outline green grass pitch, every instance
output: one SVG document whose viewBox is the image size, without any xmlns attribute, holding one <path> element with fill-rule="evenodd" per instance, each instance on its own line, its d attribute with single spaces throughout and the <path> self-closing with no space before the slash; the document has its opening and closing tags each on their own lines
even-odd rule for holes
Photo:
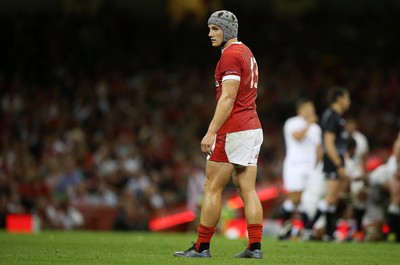
<svg viewBox="0 0 400 265">
<path fill-rule="evenodd" d="M 236 259 L 232 256 L 244 249 L 247 241 L 243 239 L 231 240 L 217 235 L 213 239 L 211 247 L 211 259 L 176 258 L 171 255 L 175 251 L 187 249 L 196 238 L 196 234 L 125 232 L 91 232 L 81 231 L 67 232 L 45 231 L 35 234 L 9 234 L 4 231 L 0 231 L 0 265 L 7 265 L 69 264 L 80 265 L 105 264 L 110 265 L 115 264 L 162 265 L 197 264 L 220 265 L 225 264 L 229 265 L 242 264 L 305 264 L 309 265 L 334 264 L 369 264 L 400 265 L 400 245 L 393 243 L 343 243 L 303 242 L 293 241 L 280 242 L 272 238 L 263 238 L 263 244 L 264 260 Z"/>
</svg>

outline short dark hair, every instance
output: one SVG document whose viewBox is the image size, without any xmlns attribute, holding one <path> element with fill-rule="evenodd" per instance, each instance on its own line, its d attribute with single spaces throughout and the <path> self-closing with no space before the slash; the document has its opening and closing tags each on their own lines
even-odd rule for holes
<svg viewBox="0 0 400 265">
<path fill-rule="evenodd" d="M 298 111 L 304 104 L 308 103 L 312 103 L 312 101 L 308 98 L 301 98 L 297 100 L 296 103 L 296 111 Z"/>
<path fill-rule="evenodd" d="M 342 96 L 346 93 L 348 92 L 346 88 L 346 87 L 339 86 L 335 86 L 331 88 L 330 89 L 328 92 L 328 100 L 329 104 L 331 104 L 337 101 L 338 98 Z"/>
</svg>

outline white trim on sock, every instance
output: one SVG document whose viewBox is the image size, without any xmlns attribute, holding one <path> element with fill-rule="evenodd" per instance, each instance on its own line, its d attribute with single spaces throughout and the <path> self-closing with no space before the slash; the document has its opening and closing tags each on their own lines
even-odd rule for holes
<svg viewBox="0 0 400 265">
<path fill-rule="evenodd" d="M 329 208 L 329 207 L 328 203 L 324 200 L 323 200 L 319 202 L 318 205 L 318 209 L 322 212 L 327 212 Z"/>
<path fill-rule="evenodd" d="M 290 212 L 294 212 L 295 208 L 296 208 L 294 204 L 291 200 L 287 199 L 283 202 L 283 206 L 282 206 L 285 211 Z"/>
<path fill-rule="evenodd" d="M 336 205 L 329 205 L 328 208 L 327 212 L 331 213 L 335 213 L 336 211 L 336 207 L 337 209 Z"/>
</svg>

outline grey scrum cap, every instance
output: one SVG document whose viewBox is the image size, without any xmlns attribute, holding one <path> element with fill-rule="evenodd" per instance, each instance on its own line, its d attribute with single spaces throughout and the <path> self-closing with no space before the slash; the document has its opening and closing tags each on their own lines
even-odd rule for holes
<svg viewBox="0 0 400 265">
<path fill-rule="evenodd" d="M 208 24 L 216 25 L 221 28 L 224 34 L 223 37 L 223 41 L 225 42 L 229 40 L 229 39 L 236 38 L 238 34 L 238 20 L 236 16 L 231 12 L 226 10 L 221 10 L 213 13 L 208 20 Z"/>
</svg>

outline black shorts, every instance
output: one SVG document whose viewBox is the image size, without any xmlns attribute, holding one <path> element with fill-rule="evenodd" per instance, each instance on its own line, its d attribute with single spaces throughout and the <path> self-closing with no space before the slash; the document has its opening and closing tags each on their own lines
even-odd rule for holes
<svg viewBox="0 0 400 265">
<path fill-rule="evenodd" d="M 337 171 L 337 169 L 335 165 L 333 163 L 328 157 L 327 155 L 324 155 L 323 160 L 323 172 L 325 176 L 326 179 L 336 180 L 340 179 L 340 177 Z M 344 159 L 341 155 L 340 157 L 342 162 L 343 165 L 344 163 Z"/>
</svg>

